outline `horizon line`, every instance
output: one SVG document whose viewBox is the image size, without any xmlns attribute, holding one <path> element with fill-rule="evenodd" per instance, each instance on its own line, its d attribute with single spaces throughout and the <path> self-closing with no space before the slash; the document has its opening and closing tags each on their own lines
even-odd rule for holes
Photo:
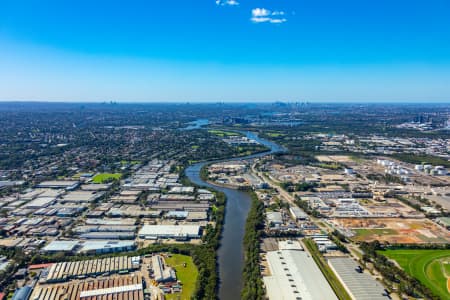
<svg viewBox="0 0 450 300">
<path fill-rule="evenodd" d="M 278 103 L 293 104 L 297 103 L 302 104 L 450 104 L 450 100 L 435 100 L 431 101 L 427 100 L 348 100 L 344 101 L 340 100 L 264 100 L 248 100 L 244 101 L 236 100 L 205 100 L 207 101 L 197 100 L 190 101 L 182 100 L 167 101 L 161 100 L 147 100 L 139 101 L 129 100 L 131 101 L 123 100 L 44 100 L 6 100 L 0 99 L 0 105 L 5 104 L 106 104 L 110 105 L 119 104 L 168 104 L 166 105 L 175 104 L 273 104 Z"/>
</svg>

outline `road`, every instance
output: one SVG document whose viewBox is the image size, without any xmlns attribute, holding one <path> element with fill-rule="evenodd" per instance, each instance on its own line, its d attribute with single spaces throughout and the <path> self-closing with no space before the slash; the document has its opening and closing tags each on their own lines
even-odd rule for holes
<svg viewBox="0 0 450 300">
<path fill-rule="evenodd" d="M 251 166 L 251 172 L 261 180 L 266 183 L 272 188 L 276 190 L 282 199 L 286 201 L 291 204 L 295 204 L 295 196 L 290 193 L 286 191 L 276 182 L 264 174 L 259 170 L 257 170 L 256 166 L 257 162 L 255 160 Z M 319 228 L 328 233 L 334 232 L 335 228 L 323 219 L 313 217 L 309 216 L 310 220 L 316 224 Z M 359 246 L 351 242 L 345 246 L 349 250 L 352 257 L 357 260 L 361 259 L 363 252 L 359 247 Z M 372 272 L 376 272 L 374 269 Z"/>
</svg>

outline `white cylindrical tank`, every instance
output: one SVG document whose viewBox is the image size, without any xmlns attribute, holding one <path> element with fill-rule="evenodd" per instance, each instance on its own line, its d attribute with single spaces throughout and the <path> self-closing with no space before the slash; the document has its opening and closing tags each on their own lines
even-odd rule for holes
<svg viewBox="0 0 450 300">
<path fill-rule="evenodd" d="M 424 170 L 424 166 L 422 165 L 415 165 L 415 170 L 419 171 L 423 171 Z"/>
</svg>

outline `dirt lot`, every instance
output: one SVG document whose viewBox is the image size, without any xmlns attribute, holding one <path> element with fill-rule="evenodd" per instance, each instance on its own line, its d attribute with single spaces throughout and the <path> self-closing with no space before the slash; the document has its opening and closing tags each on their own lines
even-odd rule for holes
<svg viewBox="0 0 450 300">
<path fill-rule="evenodd" d="M 315 158 L 322 162 L 336 162 L 345 163 L 349 163 L 353 162 L 353 160 L 350 156 L 342 155 L 319 155 Z"/>
<path fill-rule="evenodd" d="M 392 243 L 450 243 L 450 233 L 445 229 L 439 226 L 427 219 L 412 219 L 390 218 L 379 218 L 375 219 L 359 218 L 342 218 L 340 219 L 334 219 L 332 222 L 336 225 L 350 231 L 354 234 L 352 238 L 356 241 L 370 241 L 377 240 Z"/>
</svg>

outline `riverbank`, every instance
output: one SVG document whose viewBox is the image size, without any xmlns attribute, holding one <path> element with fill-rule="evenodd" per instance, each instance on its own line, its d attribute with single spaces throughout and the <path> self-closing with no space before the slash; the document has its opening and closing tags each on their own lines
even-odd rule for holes
<svg viewBox="0 0 450 300">
<path fill-rule="evenodd" d="M 245 226 L 252 202 L 249 193 L 235 189 L 219 186 L 213 183 L 203 180 L 201 174 L 201 169 L 209 164 L 223 161 L 253 159 L 277 152 L 284 151 L 282 147 L 267 140 L 262 139 L 252 132 L 245 132 L 246 137 L 254 139 L 270 149 L 271 150 L 243 157 L 235 157 L 227 159 L 212 161 L 201 162 L 190 166 L 186 168 L 185 173 L 186 177 L 193 183 L 199 186 L 211 188 L 217 191 L 224 193 L 227 199 L 222 235 L 217 253 L 217 259 L 220 283 L 219 288 L 219 298 L 224 300 L 231 299 L 240 299 L 243 282 L 244 258 L 244 238 Z"/>
</svg>

